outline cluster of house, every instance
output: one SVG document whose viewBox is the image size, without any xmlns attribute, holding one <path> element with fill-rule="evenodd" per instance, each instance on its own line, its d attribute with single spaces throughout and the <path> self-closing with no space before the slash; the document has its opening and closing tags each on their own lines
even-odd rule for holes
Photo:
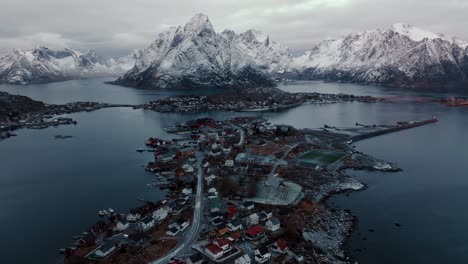
<svg viewBox="0 0 468 264">
<path fill-rule="evenodd" d="M 203 246 L 203 254 L 216 263 L 234 259 L 235 264 L 248 264 L 253 262 L 258 263 L 266 263 L 271 259 L 273 253 L 280 254 L 285 254 L 289 250 L 287 244 L 283 239 L 279 239 L 269 244 L 268 234 L 277 231 L 282 227 L 279 219 L 273 215 L 273 212 L 269 209 L 255 211 L 255 204 L 251 202 L 245 202 L 239 205 L 228 202 L 224 206 L 220 199 L 217 206 L 208 206 L 208 220 L 213 227 L 210 233 L 212 239 L 209 243 Z M 241 248 L 241 244 L 248 244 L 251 248 L 253 252 L 244 252 Z"/>
</svg>

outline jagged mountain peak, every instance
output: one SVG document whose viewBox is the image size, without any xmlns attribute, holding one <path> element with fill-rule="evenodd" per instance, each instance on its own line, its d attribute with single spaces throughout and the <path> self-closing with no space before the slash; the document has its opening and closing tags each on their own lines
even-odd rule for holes
<svg viewBox="0 0 468 264">
<path fill-rule="evenodd" d="M 191 34 L 197 35 L 204 34 L 212 36 L 216 33 L 209 19 L 209 17 L 203 14 L 199 13 L 200 14 L 196 14 L 185 24 L 184 28 L 184 32 Z"/>
<path fill-rule="evenodd" d="M 409 24 L 401 23 L 396 23 L 389 28 L 395 32 L 408 37 L 412 40 L 415 41 L 421 41 L 425 39 L 425 38 L 430 39 L 446 39 L 444 35 L 435 33 L 415 27 Z"/>
<path fill-rule="evenodd" d="M 148 48 L 140 51 L 135 67 L 117 80 L 117 84 L 147 88 L 189 88 L 235 86 L 253 86 L 272 85 L 271 81 L 262 70 L 255 57 L 258 53 L 259 48 L 253 46 L 248 48 L 240 41 L 240 37 L 234 31 L 226 30 L 220 33 L 216 33 L 208 17 L 202 14 L 196 14 L 187 22 L 183 28 L 179 27 L 159 34 L 156 39 Z"/>
<path fill-rule="evenodd" d="M 427 86 L 442 85 L 449 82 L 466 80 L 468 73 L 468 50 L 465 42 L 417 28 L 407 24 L 398 23 L 390 27 L 358 33 L 352 33 L 344 37 L 333 40 L 322 41 L 315 45 L 302 56 L 294 60 L 293 67 L 302 74 L 300 78 L 324 79 L 363 83 L 384 84 L 400 86 Z"/>
</svg>

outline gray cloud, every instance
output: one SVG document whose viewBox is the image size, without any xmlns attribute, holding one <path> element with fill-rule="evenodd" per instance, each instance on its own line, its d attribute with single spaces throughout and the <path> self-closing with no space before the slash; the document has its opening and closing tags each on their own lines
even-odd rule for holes
<svg viewBox="0 0 468 264">
<path fill-rule="evenodd" d="M 0 55 L 14 48 L 29 48 L 35 45 L 45 45 L 54 48 L 70 47 L 77 49 L 86 49 L 93 48 L 102 54 L 116 56 L 125 54 L 134 49 L 146 47 L 154 38 L 157 33 L 171 26 L 184 24 L 195 12 L 208 14 L 217 32 L 229 28 L 239 32 L 251 28 L 260 29 L 269 34 L 271 38 L 295 50 L 306 50 L 315 42 L 328 37 L 344 35 L 350 32 L 359 31 L 389 26 L 397 22 L 405 22 L 432 31 L 459 37 L 468 41 L 468 33 L 465 22 L 468 11 L 468 0 L 386 0 L 209 0 L 134 0 L 130 1 L 116 0 L 82 0 L 78 1 L 66 0 L 0 0 Z"/>
</svg>

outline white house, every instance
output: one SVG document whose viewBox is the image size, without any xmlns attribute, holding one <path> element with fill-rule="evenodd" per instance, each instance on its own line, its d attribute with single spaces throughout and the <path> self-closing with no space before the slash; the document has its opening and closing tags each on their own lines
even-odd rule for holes
<svg viewBox="0 0 468 264">
<path fill-rule="evenodd" d="M 173 228 L 169 228 L 166 232 L 166 235 L 172 236 L 176 236 L 180 231 L 177 227 L 171 227 Z"/>
<path fill-rule="evenodd" d="M 152 216 L 153 218 L 154 219 L 158 221 L 165 219 L 168 215 L 168 211 L 164 208 L 161 208 L 153 212 Z"/>
<path fill-rule="evenodd" d="M 247 217 L 247 221 L 248 225 L 255 225 L 259 223 L 259 217 L 257 213 L 254 213 L 252 214 Z"/>
<path fill-rule="evenodd" d="M 108 244 L 104 244 L 97 249 L 95 253 L 95 254 L 101 258 L 104 258 L 108 256 L 113 252 L 115 251 L 116 247 L 114 243 L 106 243 Z"/>
<path fill-rule="evenodd" d="M 146 231 L 150 229 L 155 226 L 155 220 L 151 217 L 147 217 L 141 220 L 138 224 L 142 231 Z"/>
<path fill-rule="evenodd" d="M 204 178 L 207 183 L 207 185 L 209 185 L 217 178 L 216 176 L 212 174 L 213 175 L 207 176 L 204 177 Z"/>
<path fill-rule="evenodd" d="M 210 257 L 215 260 L 221 258 L 224 254 L 223 249 L 218 246 L 214 244 L 210 244 L 205 247 L 205 253 Z"/>
<path fill-rule="evenodd" d="M 234 264 L 251 264 L 251 259 L 248 254 L 244 254 L 244 255 L 240 257 L 235 260 Z"/>
<path fill-rule="evenodd" d="M 227 224 L 228 229 L 232 232 L 235 231 L 243 229 L 243 225 L 241 220 L 237 219 Z"/>
<path fill-rule="evenodd" d="M 193 193 L 192 188 L 185 188 L 182 190 L 182 194 L 187 195 L 191 195 Z"/>
<path fill-rule="evenodd" d="M 225 154 L 229 154 L 230 153 L 232 148 L 230 147 L 224 148 L 223 146 L 222 150 Z"/>
<path fill-rule="evenodd" d="M 189 221 L 181 218 L 181 219 L 178 220 L 174 222 L 169 225 L 169 228 L 173 228 L 174 227 L 180 230 L 181 231 L 185 230 L 190 224 Z"/>
<path fill-rule="evenodd" d="M 278 218 L 274 217 L 271 217 L 265 224 L 265 228 L 271 231 L 276 231 L 280 229 L 280 222 Z"/>
<path fill-rule="evenodd" d="M 269 251 L 266 247 L 262 246 L 255 250 L 255 261 L 258 263 L 264 263 L 268 262 L 271 257 L 271 253 Z"/>
<path fill-rule="evenodd" d="M 230 159 L 229 159 L 225 161 L 225 166 L 228 167 L 233 167 L 234 165 L 234 161 Z"/>
<path fill-rule="evenodd" d="M 262 211 L 267 217 L 269 219 L 273 217 L 273 213 L 271 209 L 264 209 L 266 210 Z"/>
<path fill-rule="evenodd" d="M 129 228 L 129 222 L 127 220 L 123 219 L 123 220 L 118 221 L 116 225 L 115 229 L 117 232 L 121 232 L 124 231 Z"/>
<path fill-rule="evenodd" d="M 214 188 L 210 188 L 208 191 L 208 195 L 207 195 L 209 199 L 212 199 L 217 197 L 218 195 L 218 193 L 216 189 Z"/>
<path fill-rule="evenodd" d="M 182 167 L 183 170 L 187 173 L 193 173 L 194 171 L 194 167 L 188 164 L 184 164 Z"/>
<path fill-rule="evenodd" d="M 141 217 L 141 215 L 137 213 L 135 214 L 128 214 L 126 218 L 128 220 L 126 221 L 134 222 L 138 221 Z"/>
</svg>

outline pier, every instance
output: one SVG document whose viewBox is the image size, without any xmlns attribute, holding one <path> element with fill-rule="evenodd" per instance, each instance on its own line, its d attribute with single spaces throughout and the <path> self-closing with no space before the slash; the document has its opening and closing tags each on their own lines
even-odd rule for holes
<svg viewBox="0 0 468 264">
<path fill-rule="evenodd" d="M 433 118 L 425 120 L 420 121 L 398 122 L 398 125 L 384 129 L 365 133 L 358 135 L 353 136 L 349 139 L 354 142 L 374 137 L 382 135 L 396 132 L 404 130 L 435 123 L 439 121 L 436 117 L 433 117 Z"/>
</svg>

